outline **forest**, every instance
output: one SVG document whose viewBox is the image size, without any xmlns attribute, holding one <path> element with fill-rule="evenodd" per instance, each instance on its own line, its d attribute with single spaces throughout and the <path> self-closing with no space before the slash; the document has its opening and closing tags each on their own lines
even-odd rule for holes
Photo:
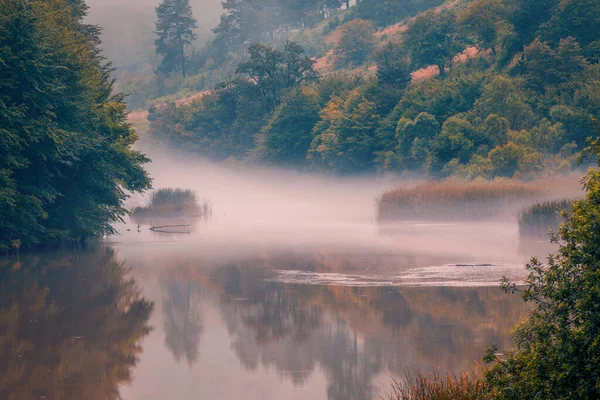
<svg viewBox="0 0 600 400">
<path fill-rule="evenodd" d="M 265 15 L 257 16 L 251 1 L 227 2 L 213 39 L 189 57 L 190 79 L 211 76 L 211 70 L 231 72 L 192 103 L 154 102 L 149 109 L 153 137 L 219 160 L 233 160 L 340 174 L 372 172 L 406 174 L 439 178 L 450 176 L 491 179 L 498 177 L 530 178 L 542 174 L 568 172 L 577 166 L 577 155 L 585 146 L 588 138 L 597 135 L 593 122 L 600 114 L 600 44 L 597 33 L 600 28 L 600 3 L 591 0 L 523 1 L 478 0 L 470 2 L 453 2 L 423 13 L 417 13 L 438 4 L 427 2 L 375 2 L 377 7 L 364 0 L 351 7 L 306 3 L 289 15 L 280 10 L 281 5 L 260 8 Z M 316 42 L 325 43 L 333 35 L 336 39 L 330 50 L 313 48 Z M 319 67 L 325 57 L 328 68 Z M 379 12 L 384 3 L 389 8 Z"/>
</svg>

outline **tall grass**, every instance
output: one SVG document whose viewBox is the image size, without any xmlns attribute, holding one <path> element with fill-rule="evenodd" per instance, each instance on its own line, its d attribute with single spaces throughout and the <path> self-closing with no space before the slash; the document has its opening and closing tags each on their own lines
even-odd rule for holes
<svg viewBox="0 0 600 400">
<path fill-rule="evenodd" d="M 448 375 L 444 378 L 437 372 L 430 375 L 424 375 L 420 374 L 413 378 L 408 375 L 406 381 L 402 382 L 394 381 L 392 388 L 392 393 L 388 396 L 388 400 L 490 400 L 494 398 L 489 385 L 484 378 L 473 372 L 465 372 L 458 375 Z"/>
<path fill-rule="evenodd" d="M 567 199 L 561 200 L 552 200 L 539 202 L 523 208 L 517 215 L 520 236 L 527 236 L 542 237 L 547 236 L 550 230 L 555 231 L 559 228 L 559 226 L 563 221 L 562 212 L 568 212 L 571 208 L 573 200 Z"/>
<path fill-rule="evenodd" d="M 212 215 L 212 204 L 207 200 L 199 198 L 196 192 L 190 189 L 174 188 L 166 188 L 157 190 L 153 192 L 146 207 L 137 207 L 132 212 L 132 216 L 135 218 L 160 217 L 174 217 L 178 216 L 199 217 L 207 217 Z"/>
<path fill-rule="evenodd" d="M 514 212 L 532 199 L 550 195 L 551 187 L 547 182 L 525 182 L 504 179 L 491 181 L 470 181 L 455 179 L 451 179 L 443 181 L 429 181 L 420 183 L 411 187 L 401 187 L 384 192 L 377 200 L 378 220 L 393 220 L 427 218 L 448 219 L 473 218 L 477 219 L 491 217 L 507 212 L 512 207 Z"/>
</svg>

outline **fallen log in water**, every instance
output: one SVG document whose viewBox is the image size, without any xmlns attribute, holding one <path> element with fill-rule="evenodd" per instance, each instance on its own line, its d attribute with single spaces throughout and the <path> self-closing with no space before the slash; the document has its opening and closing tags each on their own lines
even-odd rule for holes
<svg viewBox="0 0 600 400">
<path fill-rule="evenodd" d="M 152 231 L 154 231 L 158 229 L 173 228 L 179 228 L 186 227 L 190 227 L 190 225 L 164 225 L 162 226 L 153 226 L 149 229 Z"/>
</svg>

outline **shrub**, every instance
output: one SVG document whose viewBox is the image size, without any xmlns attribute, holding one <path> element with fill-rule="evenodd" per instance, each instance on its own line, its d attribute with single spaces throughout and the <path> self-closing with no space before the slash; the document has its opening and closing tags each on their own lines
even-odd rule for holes
<svg viewBox="0 0 600 400">
<path fill-rule="evenodd" d="M 212 206 L 209 201 L 202 199 L 198 199 L 197 193 L 190 189 L 180 189 L 182 188 L 172 189 L 160 189 L 152 193 L 151 197 L 146 207 L 137 207 L 132 212 L 133 219 L 139 219 L 153 217 L 176 217 L 180 216 L 195 217 L 207 217 L 212 215 Z"/>
<path fill-rule="evenodd" d="M 550 230 L 555 231 L 559 228 L 560 223 L 565 220 L 562 216 L 562 212 L 568 212 L 571 208 L 573 200 L 562 199 L 564 200 L 553 200 L 538 202 L 532 205 L 525 207 L 518 213 L 517 217 L 520 235 L 525 236 L 547 236 Z"/>
<path fill-rule="evenodd" d="M 522 182 L 514 180 L 502 179 L 491 181 L 472 181 L 453 179 L 442 181 L 426 181 L 410 187 L 401 187 L 387 191 L 377 199 L 378 220 L 390 220 L 424 218 L 444 219 L 479 218 L 493 217 L 510 211 L 511 206 L 520 205 L 529 200 L 550 195 L 551 188 L 555 187 L 548 182 Z"/>
</svg>

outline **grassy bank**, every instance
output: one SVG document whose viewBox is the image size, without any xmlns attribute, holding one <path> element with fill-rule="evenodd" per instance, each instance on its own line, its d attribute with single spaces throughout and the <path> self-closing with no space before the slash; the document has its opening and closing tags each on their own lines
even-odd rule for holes
<svg viewBox="0 0 600 400">
<path fill-rule="evenodd" d="M 479 219 L 493 217 L 507 212 L 512 209 L 517 210 L 532 199 L 550 196 L 554 185 L 546 181 L 524 182 L 514 180 L 502 179 L 491 181 L 470 181 L 455 179 L 451 179 L 443 181 L 430 181 L 419 183 L 413 186 L 399 187 L 385 192 L 377 200 L 378 219 L 381 221 L 390 220 L 423 219 Z"/>
<path fill-rule="evenodd" d="M 392 392 L 388 397 L 388 400 L 489 400 L 493 399 L 489 385 L 485 379 L 472 372 L 466 372 L 459 375 L 447 375 L 445 378 L 436 373 L 429 375 L 418 374 L 415 378 L 409 377 L 403 382 L 394 382 Z"/>
<path fill-rule="evenodd" d="M 538 202 L 529 206 L 525 207 L 518 213 L 517 217 L 519 228 L 519 232 L 521 236 L 539 237 L 547 237 L 550 231 L 556 231 L 564 220 L 561 214 L 570 210 L 573 202 L 571 199 L 564 199 L 562 200 L 553 200 Z"/>
<path fill-rule="evenodd" d="M 148 218 L 190 217 L 200 217 L 205 218 L 212 215 L 212 206 L 209 201 L 199 198 L 196 192 L 190 189 L 183 189 L 179 188 L 173 189 L 160 189 L 152 193 L 151 197 L 146 207 L 138 207 L 132 210 L 132 217 L 136 220 Z"/>
</svg>

